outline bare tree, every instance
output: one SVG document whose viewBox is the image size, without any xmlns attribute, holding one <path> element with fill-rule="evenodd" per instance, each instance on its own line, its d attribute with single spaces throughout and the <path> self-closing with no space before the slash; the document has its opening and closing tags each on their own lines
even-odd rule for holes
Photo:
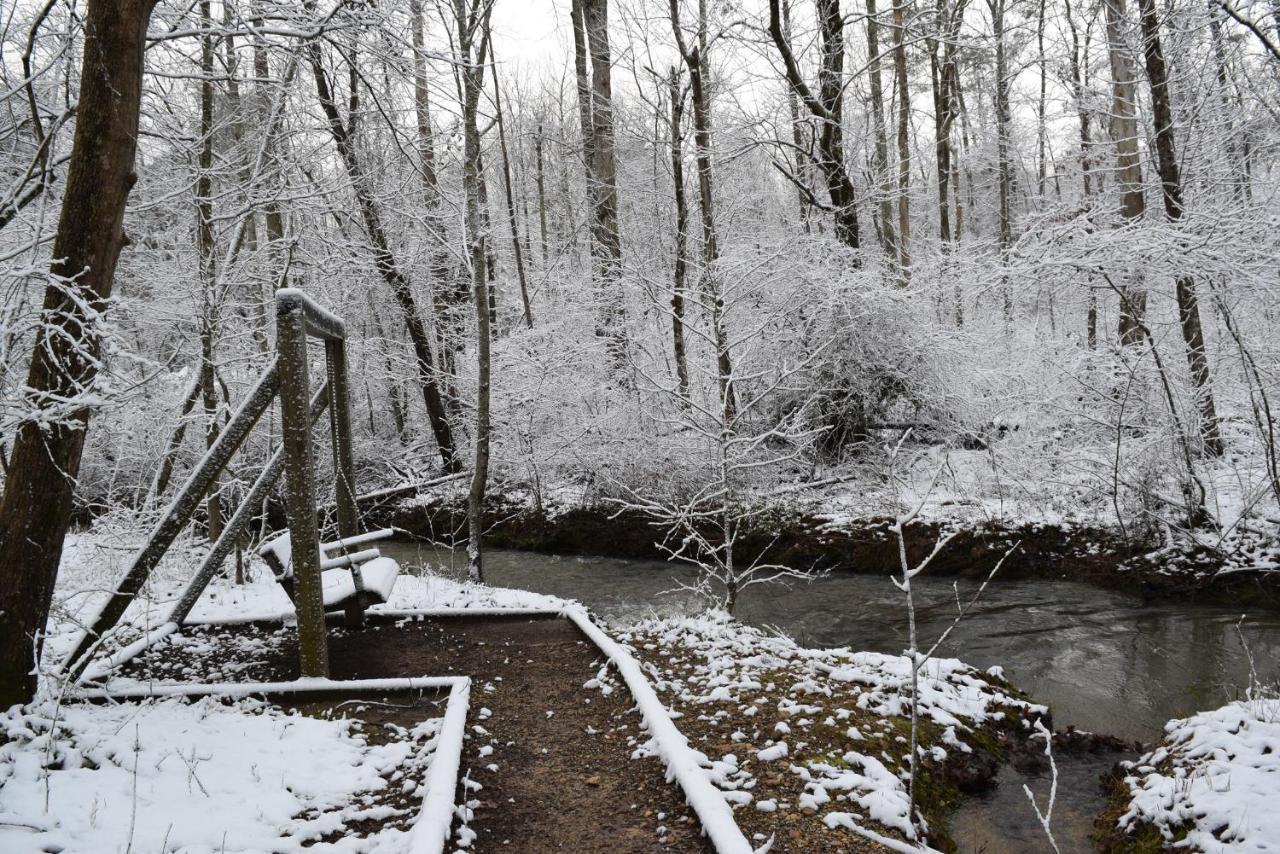
<svg viewBox="0 0 1280 854">
<path fill-rule="evenodd" d="M 488 221 L 482 216 L 481 157 L 481 131 L 479 125 L 479 101 L 484 88 L 484 75 L 489 44 L 492 0 L 452 0 L 456 27 L 455 62 L 461 85 L 461 104 L 464 142 L 463 161 L 463 184 L 468 255 L 471 273 L 477 340 L 477 387 L 474 444 L 474 459 L 467 506 L 468 538 L 468 579 L 483 582 L 483 511 L 488 477 L 491 437 L 490 411 L 491 377 L 491 311 L 486 250 Z"/>
<path fill-rule="evenodd" d="M 1135 86 L 1137 71 L 1125 38 L 1127 24 L 1124 0 L 1103 0 L 1112 80 L 1112 101 L 1111 134 L 1116 147 L 1117 177 L 1121 189 L 1120 212 L 1122 219 L 1130 224 L 1139 221 L 1145 216 L 1145 201 L 1140 157 L 1138 147 L 1138 128 Z M 1126 281 L 1120 285 L 1120 308 L 1118 334 L 1122 345 L 1129 346 L 1140 343 L 1142 339 L 1141 325 L 1144 321 L 1147 298 L 1146 289 L 1137 281 Z M 1141 275 L 1135 272 L 1134 279 Z"/>
<path fill-rule="evenodd" d="M 123 212 L 133 182 L 147 27 L 155 0 L 88 0 L 85 15 L 84 47 L 77 122 L 42 311 L 26 383 L 29 414 L 17 430 L 0 507 L 0 637 L 0 706 L 28 701 L 36 688 L 33 666 L 48 613 L 68 525 L 91 410 L 88 401 L 99 367 L 102 350 L 101 322 L 111 295 L 117 261 L 124 243 Z"/>
<path fill-rule="evenodd" d="M 1158 172 L 1161 180 L 1163 200 L 1167 219 L 1176 224 L 1182 220 L 1184 212 L 1183 190 L 1177 152 L 1167 68 L 1160 37 L 1158 18 L 1153 0 L 1138 0 L 1147 74 L 1150 83 Z M 1223 443 L 1219 428 L 1194 277 L 1185 274 L 1177 277 L 1175 286 L 1180 324 L 1199 414 L 1199 432 L 1205 451 L 1215 457 L 1223 453 Z"/>
<path fill-rule="evenodd" d="M 669 95 L 671 103 L 670 126 L 670 153 L 675 209 L 675 252 L 671 303 L 673 338 L 673 354 L 677 373 L 678 393 L 681 399 L 687 401 L 689 396 L 689 377 L 684 329 L 687 281 L 688 253 L 688 208 L 684 186 L 683 133 L 684 93 L 678 66 L 672 66 L 669 78 Z"/>
<path fill-rule="evenodd" d="M 909 284 L 911 276 L 910 240 L 911 234 L 910 205 L 910 174 L 911 170 L 910 143 L 910 96 L 907 66 L 906 37 L 906 0 L 895 0 L 893 9 L 894 23 L 894 64 L 898 106 L 896 142 L 898 162 L 898 247 L 900 283 L 903 287 Z"/>
<path fill-rule="evenodd" d="M 838 0 L 818 0 L 818 15 L 821 38 L 821 61 L 819 75 L 819 95 L 815 97 L 803 77 L 782 27 L 780 0 L 770 0 L 769 32 L 784 64 L 785 75 L 792 89 L 821 126 L 818 141 L 818 167 L 825 176 L 838 240 L 850 248 L 858 249 L 860 244 L 855 191 L 846 163 L 843 138 L 844 56 L 843 21 Z"/>
<path fill-rule="evenodd" d="M 368 176 L 360 160 L 353 134 L 354 110 L 349 110 L 346 121 L 339 111 L 324 63 L 320 41 L 313 39 L 307 43 L 306 51 L 312 69 L 317 95 L 331 134 L 352 185 L 372 250 L 375 267 L 391 291 L 406 327 L 416 356 L 420 387 L 445 471 L 456 472 L 459 467 L 452 430 L 437 378 L 437 371 L 428 332 L 420 314 L 411 282 L 401 271 L 383 225 L 383 217 Z M 348 96 L 353 107 L 359 104 L 359 78 L 354 65 L 356 59 L 354 49 L 347 59 L 350 82 Z M 313 8 L 314 0 L 307 0 L 308 9 Z"/>
</svg>

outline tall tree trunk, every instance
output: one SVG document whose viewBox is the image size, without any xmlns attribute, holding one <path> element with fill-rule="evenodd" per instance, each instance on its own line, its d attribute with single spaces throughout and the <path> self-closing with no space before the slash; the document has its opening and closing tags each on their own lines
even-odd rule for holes
<svg viewBox="0 0 1280 854">
<path fill-rule="evenodd" d="M 1047 174 L 1046 150 L 1047 146 L 1046 110 L 1047 102 L 1047 70 L 1044 37 L 1046 0 L 1038 0 L 1036 33 L 1037 43 L 1037 62 L 1039 74 L 1039 88 L 1037 104 L 1037 185 L 1038 195 L 1043 201 Z"/>
<path fill-rule="evenodd" d="M 94 384 L 102 343 L 96 313 L 106 310 L 119 254 L 124 244 L 123 216 L 127 195 L 132 187 L 147 28 L 155 0 L 88 0 L 85 14 L 83 54 L 76 125 L 50 271 L 27 379 L 24 403 L 30 412 L 17 428 L 0 508 L 0 661 L 0 708 L 30 700 L 37 686 L 33 670 L 48 613 L 70 517 L 90 411 L 82 401 Z"/>
<path fill-rule="evenodd" d="M 466 300 L 468 288 L 454 273 L 441 191 L 439 185 L 431 112 L 421 0 L 410 0 L 411 34 L 414 57 L 413 69 L 415 114 L 418 132 L 416 141 L 420 164 L 428 237 L 433 247 L 430 264 L 432 323 L 434 335 L 429 337 L 429 345 L 433 345 L 433 363 L 439 368 L 440 392 L 445 404 L 446 422 L 451 411 L 456 415 L 459 403 L 452 378 L 455 374 L 453 363 L 454 351 L 462 345 L 449 322 L 449 308 Z"/>
<path fill-rule="evenodd" d="M 733 385 L 732 362 L 723 316 L 724 304 L 716 267 L 719 259 L 718 236 L 714 216 L 713 169 L 711 157 L 711 123 L 710 105 L 704 76 L 709 66 L 705 52 L 706 38 L 706 4 L 699 3 L 697 43 L 692 49 L 687 44 L 680 21 L 678 0 L 670 0 L 671 24 L 679 52 L 684 59 L 690 75 L 695 148 L 699 189 L 699 203 L 702 227 L 703 267 L 700 286 L 712 325 L 712 338 L 716 349 L 718 384 L 724 421 L 728 430 L 737 413 L 736 393 Z"/>
<path fill-rule="evenodd" d="M 464 141 L 463 179 L 468 255 L 471 268 L 473 300 L 477 323 L 477 388 L 473 470 L 468 497 L 468 579 L 474 582 L 483 582 L 483 509 L 486 491 L 490 449 L 490 351 L 491 343 L 489 286 L 487 272 L 486 234 L 487 220 L 482 216 L 481 141 L 478 119 L 478 105 L 482 90 L 489 36 L 489 13 L 493 5 L 483 0 L 453 0 L 457 27 L 457 46 L 462 82 L 462 117 Z"/>
<path fill-rule="evenodd" d="M 210 0 L 202 0 L 200 7 L 201 21 L 207 32 L 201 37 L 201 65 L 199 138 L 200 142 L 195 189 L 196 201 L 196 243 L 200 281 L 202 290 L 200 380 L 205 422 L 206 448 L 212 448 L 219 432 L 219 416 L 215 375 L 214 351 L 218 325 L 219 295 L 215 293 L 216 280 L 212 198 L 213 130 L 213 95 L 214 53 Z M 206 501 L 207 537 L 215 542 L 222 533 L 221 479 L 216 476 L 211 483 Z"/>
<path fill-rule="evenodd" d="M 818 0 L 818 15 L 821 40 L 821 59 L 819 75 L 819 95 L 815 97 L 805 81 L 782 28 L 780 0 L 770 0 L 769 33 L 783 61 L 786 77 L 793 91 L 821 125 L 818 141 L 818 166 L 825 178 L 832 206 L 836 238 L 851 249 L 858 249 L 860 244 L 855 192 L 845 159 L 843 139 L 843 66 L 844 56 L 843 23 L 838 0 Z"/>
<path fill-rule="evenodd" d="M 1120 213 L 1125 222 L 1139 222 L 1145 216 L 1145 202 L 1138 144 L 1138 124 L 1136 110 L 1135 82 L 1137 74 L 1134 62 L 1124 37 L 1127 24 L 1124 0 L 1103 0 L 1112 80 L 1112 101 L 1111 134 L 1116 147 L 1117 175 L 1121 194 Z M 1145 289 L 1139 282 L 1130 280 L 1119 288 L 1120 306 L 1118 333 L 1122 347 L 1141 343 L 1147 297 Z"/>
<path fill-rule="evenodd" d="M 1231 101 L 1226 50 L 1221 30 L 1221 17 L 1223 13 L 1216 0 L 1208 0 L 1208 8 L 1210 39 L 1213 51 L 1217 87 L 1221 110 L 1220 119 L 1223 129 L 1227 166 L 1231 176 L 1232 198 L 1239 201 L 1244 195 L 1247 186 L 1246 173 L 1246 159 L 1236 132 Z"/>
<path fill-rule="evenodd" d="M 594 138 L 592 122 L 593 110 L 593 92 L 591 83 L 589 59 L 586 38 L 585 4 L 589 0 L 571 0 L 571 16 L 574 44 L 575 78 L 586 192 L 586 206 L 589 211 L 595 211 L 598 182 L 595 173 L 593 142 Z M 593 241 L 591 251 L 594 264 L 597 252 Z"/>
<path fill-rule="evenodd" d="M 1168 220 L 1173 223 L 1180 222 L 1185 213 L 1166 63 L 1163 52 L 1154 0 L 1138 0 L 1147 74 L 1150 85 L 1158 171 L 1161 181 L 1164 206 Z M 1200 314 L 1195 280 L 1191 275 L 1184 274 L 1177 277 L 1175 285 L 1180 322 L 1190 373 L 1195 389 L 1195 397 L 1200 417 L 1199 430 L 1204 449 L 1211 456 L 1220 456 L 1224 450 L 1216 412 Z"/>
<path fill-rule="evenodd" d="M 540 250 L 543 269 L 547 267 L 549 258 L 548 251 L 548 235 L 547 204 L 545 186 L 544 150 L 545 139 L 543 131 L 543 124 L 539 122 L 535 138 L 536 182 L 538 214 L 539 218 Z"/>
<path fill-rule="evenodd" d="M 950 188 L 952 150 L 951 137 L 955 117 L 954 100 L 949 92 L 950 76 L 954 71 L 954 44 L 953 21 L 957 21 L 963 14 L 964 0 L 960 0 L 953 9 L 948 0 L 937 0 L 935 11 L 934 36 L 929 45 L 931 78 L 935 123 L 935 161 L 938 189 L 939 236 L 945 253 L 952 238 L 950 210 Z"/>
<path fill-rule="evenodd" d="M 670 130 L 670 152 L 676 220 L 673 294 L 671 298 L 673 342 L 673 352 L 677 376 L 677 390 L 682 400 L 689 401 L 689 382 L 684 328 L 688 249 L 688 209 L 684 187 L 683 130 L 684 95 L 681 87 L 678 67 L 673 66 L 670 73 L 669 90 L 671 101 Z"/>
<path fill-rule="evenodd" d="M 872 155 L 877 184 L 879 223 L 883 251 L 896 265 L 899 260 L 896 231 L 894 224 L 892 194 L 888 158 L 888 147 L 883 93 L 882 70 L 879 42 L 879 25 L 876 0 L 866 0 L 866 34 L 869 58 L 868 62 L 870 97 L 874 143 Z"/>
<path fill-rule="evenodd" d="M 514 194 L 511 175 L 510 160 L 502 108 L 501 86 L 497 74 L 495 54 L 490 44 L 490 63 L 493 80 L 495 112 L 499 134 L 499 142 L 510 232 L 522 303 L 524 320 L 527 328 L 533 329 L 533 318 L 529 295 L 523 248 L 518 231 Z"/>
<path fill-rule="evenodd" d="M 590 174 L 594 181 L 592 226 L 591 230 L 596 261 L 596 286 L 599 302 L 601 333 L 607 340 L 612 363 L 619 377 L 624 377 L 627 350 L 624 303 L 621 291 L 621 269 L 622 247 L 619 228 L 611 76 L 611 54 L 608 29 L 608 0 L 577 0 L 581 6 L 591 70 L 590 116 L 592 169 Z"/>
<path fill-rule="evenodd" d="M 339 113 L 324 69 L 320 41 L 312 40 L 306 45 L 319 100 L 333 138 L 351 182 L 373 252 L 375 267 L 391 291 L 406 327 L 416 356 L 420 386 L 445 471 L 455 472 L 460 470 L 451 427 L 437 380 L 429 333 L 420 315 L 410 281 L 400 271 L 383 227 L 381 213 L 357 153 L 350 129 Z M 354 89 L 350 95 L 354 103 L 357 96 Z M 312 0 L 307 0 L 308 9 L 314 6 Z"/>
<path fill-rule="evenodd" d="M 1070 69 L 1073 95 L 1076 105 L 1079 126 L 1081 171 L 1084 206 L 1090 208 L 1093 188 L 1091 154 L 1092 150 L 1092 132 L 1091 115 L 1086 98 L 1087 76 L 1087 65 L 1082 65 L 1081 59 L 1082 47 L 1070 0 L 1065 0 L 1065 14 L 1071 38 Z M 1096 291 L 1090 282 L 1086 318 L 1086 337 L 1088 349 L 1092 350 L 1097 348 L 1097 330 L 1098 308 Z M 1088 31 L 1083 48 L 1086 64 L 1088 55 Z"/>
<path fill-rule="evenodd" d="M 910 96 L 907 72 L 905 0 L 895 0 L 893 9 L 894 21 L 894 63 L 898 105 L 897 136 L 898 178 L 898 237 L 900 280 L 902 286 L 909 285 L 911 274 L 910 241 L 911 224 L 910 217 Z"/>
<path fill-rule="evenodd" d="M 264 207 L 264 222 L 270 268 L 270 280 L 279 288 L 287 285 L 287 264 L 284 260 L 284 216 L 275 192 L 283 182 L 280 173 L 280 158 L 276 155 L 274 140 L 277 134 L 278 127 L 268 127 L 268 132 L 273 133 L 273 141 L 268 143 L 266 154 L 265 184 L 273 189 Z M 261 35 L 255 35 L 253 55 L 255 86 L 255 99 L 260 112 L 259 119 L 271 126 L 271 99 L 268 95 L 270 83 L 270 68 L 265 41 Z M 265 355 L 269 348 L 266 329 L 269 324 L 266 307 L 270 300 L 269 294 L 260 301 L 259 328 L 256 334 L 260 352 Z M 280 85 L 289 85 L 292 77 L 291 72 L 288 80 L 282 81 Z M 295 66 L 290 62 L 290 73 Z"/>
<path fill-rule="evenodd" d="M 794 165 L 799 217 L 805 233 L 811 232 L 811 198 L 812 188 L 810 162 L 810 155 L 805 144 L 805 138 L 800 120 L 799 105 L 794 91 L 788 86 L 787 99 L 792 136 L 793 154 L 792 160 Z M 781 8 L 783 35 L 787 42 L 791 43 L 792 28 L 791 21 L 791 0 L 782 0 Z"/>
<path fill-rule="evenodd" d="M 998 242 L 1002 267 L 1006 267 L 1012 241 L 1012 221 L 1011 201 L 1015 191 L 1014 186 L 1010 133 L 1011 117 L 1009 98 L 1012 81 L 1008 68 L 1005 35 L 1005 0 L 988 0 L 992 20 L 995 49 L 996 80 L 995 89 L 995 112 L 997 136 L 998 206 Z M 1013 310 L 1012 294 L 1007 278 L 1007 273 L 1002 272 L 1002 294 L 1004 315 L 1007 322 L 1012 320 Z"/>
</svg>

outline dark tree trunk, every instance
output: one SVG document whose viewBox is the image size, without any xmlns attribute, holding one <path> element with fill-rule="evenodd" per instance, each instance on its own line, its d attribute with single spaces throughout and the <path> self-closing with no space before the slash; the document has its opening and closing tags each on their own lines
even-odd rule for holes
<svg viewBox="0 0 1280 854">
<path fill-rule="evenodd" d="M 117 260 L 125 241 L 123 215 L 127 196 L 136 179 L 133 170 L 141 95 L 146 29 L 155 0 L 89 0 L 86 12 L 78 115 L 66 185 L 52 254 L 51 277 L 43 302 L 43 325 L 38 329 L 27 379 L 26 405 L 31 413 L 19 426 L 9 461 L 9 474 L 0 508 L 0 708 L 30 700 L 36 686 L 33 666 L 47 617 L 68 525 L 90 411 L 72 402 L 93 384 L 101 346 L 96 324 L 85 311 L 104 311 L 111 293 Z"/>
<path fill-rule="evenodd" d="M 410 282 L 399 269 L 383 227 L 380 211 L 358 156 L 350 131 L 339 113 L 323 66 L 320 42 L 312 40 L 307 47 L 319 100 L 335 143 L 350 179 L 373 252 L 375 267 L 391 291 L 407 329 L 417 362 L 421 391 L 445 470 L 455 472 L 460 470 L 451 426 L 437 379 L 429 333 L 420 315 Z"/>
<path fill-rule="evenodd" d="M 995 111 L 997 135 L 998 209 L 998 238 L 1002 267 L 1006 264 L 1012 241 L 1012 216 L 1011 205 L 1014 192 L 1010 129 L 1012 121 L 1009 99 L 1012 81 L 1007 65 L 1007 56 L 1005 38 L 1005 26 L 1006 0 L 988 0 L 993 24 L 993 36 L 995 43 Z M 1011 321 L 1013 313 L 1013 300 L 1006 275 L 1002 273 L 1002 287 L 1003 308 L 1006 321 Z"/>
<path fill-rule="evenodd" d="M 196 244 L 202 293 L 200 373 L 201 396 L 205 419 L 206 448 L 211 448 L 216 441 L 219 430 L 214 354 L 218 312 L 212 196 L 213 138 L 213 96 L 214 48 L 212 35 L 207 33 L 201 39 L 200 126 L 200 147 L 195 188 L 196 204 Z M 212 543 L 220 536 L 222 527 L 221 488 L 220 478 L 215 478 L 210 487 L 206 502 L 207 536 Z M 211 29 L 212 23 L 209 0 L 202 0 L 200 5 L 202 25 Z"/>
<path fill-rule="evenodd" d="M 910 97 L 907 67 L 905 0 L 896 0 L 893 7 L 894 27 L 894 65 L 898 104 L 897 131 L 896 136 L 898 164 L 898 238 L 900 286 L 909 285 L 911 264 L 910 251 L 911 224 L 910 217 Z"/>
<path fill-rule="evenodd" d="M 489 34 L 489 11 L 493 6 L 483 0 L 453 0 L 458 31 L 457 49 L 462 66 L 462 119 L 464 138 L 463 180 L 468 253 L 471 267 L 473 298 L 477 324 L 477 388 L 473 470 L 468 496 L 468 579 L 474 582 L 483 582 L 483 505 L 486 492 L 490 450 L 490 376 L 491 314 L 486 249 L 488 224 L 483 212 L 481 136 L 478 124 L 478 104 L 482 90 Z"/>
<path fill-rule="evenodd" d="M 733 385 L 731 355 L 724 323 L 724 300 L 717 278 L 716 266 L 719 259 L 718 235 L 714 214 L 713 171 L 711 148 L 711 113 L 705 78 L 707 66 L 705 53 L 706 37 L 706 13 L 704 4 L 699 4 L 698 43 L 691 48 L 686 44 L 679 17 L 678 0 L 671 0 L 670 11 L 673 34 L 690 75 L 696 164 L 698 173 L 700 218 L 702 226 L 703 250 L 702 291 L 710 319 L 717 360 L 718 383 L 726 429 L 730 429 L 737 412 L 736 395 Z"/>
<path fill-rule="evenodd" d="M 1167 68 L 1160 39 L 1159 26 L 1154 0 L 1138 0 L 1147 74 L 1151 89 L 1152 109 L 1156 133 L 1157 169 L 1161 180 L 1163 201 L 1167 218 L 1176 223 L 1182 219 L 1184 211 L 1180 170 L 1177 155 Z M 1191 377 L 1195 387 L 1195 397 L 1200 416 L 1199 431 L 1205 451 L 1212 456 L 1220 456 L 1224 449 L 1217 418 L 1194 277 L 1185 274 L 1177 277 L 1175 285 L 1180 322 Z"/>
<path fill-rule="evenodd" d="M 494 103 L 499 135 L 499 144 L 509 226 L 522 303 L 524 320 L 527 328 L 533 329 L 533 318 L 525 266 L 525 254 L 519 237 L 508 146 L 502 109 L 501 85 L 497 75 L 496 57 L 490 45 L 490 61 L 494 91 Z"/>
<path fill-rule="evenodd" d="M 1125 222 L 1137 222 L 1145 216 L 1145 202 L 1138 142 L 1138 124 L 1136 114 L 1135 80 L 1137 74 L 1131 54 L 1123 38 L 1127 23 L 1124 0 L 1104 0 L 1109 57 L 1112 77 L 1112 101 L 1111 134 L 1116 147 L 1117 179 L 1120 185 L 1120 213 Z M 1145 289 L 1136 281 L 1129 281 L 1119 287 L 1120 308 L 1118 326 L 1119 340 L 1124 347 L 1141 344 L 1147 297 Z"/>
<path fill-rule="evenodd" d="M 876 0 L 866 0 L 866 38 L 868 46 L 868 68 L 870 103 L 874 141 L 872 155 L 877 187 L 877 206 L 882 247 L 886 255 L 894 265 L 898 262 L 897 238 L 894 223 L 883 90 L 882 69 L 879 41 L 879 24 Z"/>
<path fill-rule="evenodd" d="M 683 119 L 684 95 L 681 88 L 678 67 L 672 66 L 669 88 L 671 103 L 670 130 L 671 162 L 676 220 L 674 272 L 674 284 L 672 298 L 673 353 L 675 361 L 679 394 L 682 400 L 688 400 L 689 384 L 684 325 L 688 251 L 688 209 L 684 184 L 683 145 Z"/>
<path fill-rule="evenodd" d="M 579 0 L 590 60 L 590 100 L 591 162 L 590 179 L 594 181 L 591 234 L 595 263 L 596 295 L 599 302 L 600 332 L 606 339 L 615 373 L 620 377 L 626 376 L 626 356 L 627 342 L 621 284 L 622 247 L 619 226 L 611 74 L 611 53 L 608 29 L 608 0 Z"/>
<path fill-rule="evenodd" d="M 843 66 L 844 56 L 843 23 L 838 0 L 818 0 L 818 16 L 821 39 L 821 60 L 819 76 L 819 93 L 816 98 L 805 81 L 783 30 L 779 0 L 770 0 L 769 33 L 783 60 L 786 78 L 795 93 L 821 125 L 818 141 L 818 166 L 825 178 L 830 196 L 837 239 L 850 248 L 858 250 L 860 242 L 855 192 L 845 161 L 843 138 Z"/>
</svg>

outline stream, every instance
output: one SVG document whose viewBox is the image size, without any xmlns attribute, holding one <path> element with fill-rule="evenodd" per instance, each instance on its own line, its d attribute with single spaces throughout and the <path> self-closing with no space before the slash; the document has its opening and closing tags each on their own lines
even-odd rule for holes
<svg viewBox="0 0 1280 854">
<path fill-rule="evenodd" d="M 938 652 L 982 668 L 999 665 L 1011 683 L 1052 709 L 1055 728 L 1074 727 L 1147 743 L 1157 741 L 1167 720 L 1218 706 L 1240 696 L 1251 680 L 1251 660 L 1258 680 L 1274 686 L 1280 678 L 1280 612 L 1244 614 L 1226 607 L 1177 602 L 1148 604 L 1127 595 L 1073 582 L 1037 580 L 998 582 L 994 580 Z M 813 581 L 752 587 L 741 594 L 737 616 L 748 623 L 778 628 L 805 645 L 900 653 L 907 646 L 904 598 L 887 577 L 837 573 Z M 605 617 L 621 620 L 697 612 L 705 602 L 680 586 L 694 582 L 694 569 L 664 562 L 486 550 L 486 582 L 576 599 Z M 953 819 L 951 832 L 962 852 L 1022 852 L 1050 850 L 1022 788 L 1026 783 L 1045 806 L 1050 781 L 1005 768 L 993 793 L 967 800 Z M 1093 818 L 1105 803 L 1097 779 L 1121 756 L 1061 756 L 1053 830 L 1061 851 L 1089 851 Z M 955 619 L 957 594 L 967 604 L 979 582 L 925 576 L 913 581 L 922 646 L 930 645 Z M 465 554 L 422 543 L 390 542 L 379 547 L 406 567 L 443 567 L 449 577 L 464 577 Z"/>
</svg>

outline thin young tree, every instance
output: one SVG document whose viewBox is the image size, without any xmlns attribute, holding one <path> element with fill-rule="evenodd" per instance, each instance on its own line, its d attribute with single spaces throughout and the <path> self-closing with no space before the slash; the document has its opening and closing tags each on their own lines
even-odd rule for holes
<svg viewBox="0 0 1280 854">
<path fill-rule="evenodd" d="M 483 582 L 483 514 L 489 468 L 491 437 L 490 408 L 491 384 L 491 308 L 487 264 L 488 221 L 482 214 L 483 203 L 481 182 L 482 160 L 479 104 L 484 88 L 484 79 L 490 35 L 491 0 L 453 0 L 453 11 L 456 25 L 455 60 L 461 91 L 461 113 L 464 143 L 462 171 L 468 260 L 470 265 L 477 338 L 477 389 L 475 413 L 474 458 L 467 505 L 468 546 L 468 579 L 474 582 Z"/>
</svg>

